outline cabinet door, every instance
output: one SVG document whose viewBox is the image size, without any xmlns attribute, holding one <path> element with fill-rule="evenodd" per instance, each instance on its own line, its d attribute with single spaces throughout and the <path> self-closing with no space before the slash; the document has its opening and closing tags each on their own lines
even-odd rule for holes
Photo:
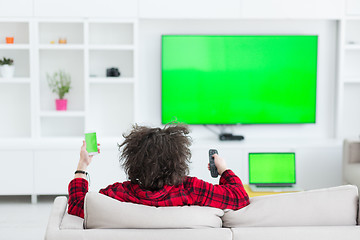
<svg viewBox="0 0 360 240">
<path fill-rule="evenodd" d="M 33 155 L 31 151 L 6 151 L 0 150 L 0 156 L 1 154 L 0 163 L 0 195 L 28 195 L 33 193 Z"/>
<path fill-rule="evenodd" d="M 33 14 L 33 1 L 25 0 L 10 0 L 12 1 L 6 0 L 0 0 L 0 16 L 3 17 L 25 17 L 32 16 Z"/>
<path fill-rule="evenodd" d="M 216 18 L 214 19 L 222 18 L 229 19 L 236 18 L 240 18 L 240 0 L 224 0 L 220 1 L 216 0 L 172 0 L 173 1 L 165 0 L 139 0 L 139 18 L 192 18 L 196 19 L 207 18 Z"/>
<path fill-rule="evenodd" d="M 233 171 L 244 183 L 247 182 L 247 169 L 245 169 L 244 154 L 244 150 L 234 147 L 235 148 L 228 147 L 224 148 L 224 147 L 217 144 L 212 144 L 206 147 L 200 146 L 196 146 L 196 143 L 191 149 L 192 155 L 191 162 L 189 166 L 190 170 L 190 176 L 196 177 L 205 181 L 215 184 L 219 184 L 219 178 L 221 177 L 216 178 L 212 178 L 209 171 L 207 167 L 209 162 L 209 149 L 212 148 L 219 150 L 219 155 L 227 162 L 227 167 Z"/>
<path fill-rule="evenodd" d="M 241 8 L 241 16 L 245 18 L 277 18 L 275 19 L 283 18 L 326 19 L 337 19 L 341 17 L 344 10 L 344 2 L 341 0 L 291 0 L 293 1 L 285 0 L 243 0 Z"/>
<path fill-rule="evenodd" d="M 302 188 L 306 190 L 321 188 L 325 188 L 329 187 L 338 186 L 342 184 L 342 150 L 341 146 L 326 146 L 322 147 L 310 147 L 306 148 L 301 147 L 296 150 L 297 165 L 296 174 L 297 184 Z"/>
<path fill-rule="evenodd" d="M 88 169 L 91 179 L 89 190 L 98 192 L 97 191 L 110 185 L 116 182 L 122 182 L 126 180 L 126 176 L 119 162 L 119 152 L 115 144 L 113 145 L 114 147 L 110 149 L 103 149 L 106 147 L 102 144 L 101 152 L 99 155 L 95 155 Z"/>
<path fill-rule="evenodd" d="M 360 1 L 358 0 L 346 0 L 346 13 L 349 15 L 360 15 Z"/>
<path fill-rule="evenodd" d="M 60 1 L 56 0 L 34 0 L 34 15 L 42 17 L 121 17 L 137 17 L 137 1 L 115 0 L 78 0 L 74 1 L 70 0 L 64 0 Z"/>
<path fill-rule="evenodd" d="M 62 151 L 56 150 L 44 150 L 42 151 L 36 151 L 34 155 L 34 164 L 35 194 L 41 195 L 42 194 L 68 194 L 68 186 L 69 182 L 73 179 L 79 158 L 79 150 L 66 150 Z"/>
</svg>

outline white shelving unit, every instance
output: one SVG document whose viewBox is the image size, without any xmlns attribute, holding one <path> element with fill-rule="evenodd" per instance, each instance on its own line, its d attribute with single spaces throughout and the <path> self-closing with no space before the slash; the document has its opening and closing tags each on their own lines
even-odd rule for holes
<svg viewBox="0 0 360 240">
<path fill-rule="evenodd" d="M 338 101 L 338 110 L 337 115 L 338 119 L 337 128 L 337 137 L 341 139 L 346 138 L 358 138 L 360 130 L 360 110 L 359 106 L 360 100 L 360 11 L 358 16 L 354 11 L 349 11 L 349 8 L 344 18 L 340 20 L 339 27 L 340 27 L 339 36 L 339 51 L 338 55 L 339 57 L 338 74 L 339 72 L 337 89 Z"/>
<path fill-rule="evenodd" d="M 30 45 L 28 44 L 15 44 L 17 45 L 13 44 L 1 44 L 0 47 L 0 49 L 5 49 L 18 50 L 29 49 L 30 47 Z"/>
<path fill-rule="evenodd" d="M 63 194 L 67 191 L 66 184 L 73 175 L 70 170 L 73 166 L 73 156 L 78 155 L 78 148 L 76 143 L 81 143 L 84 132 L 90 129 L 95 130 L 105 143 L 110 142 L 116 147 L 116 141 L 135 121 L 134 112 L 136 84 L 137 19 L 114 19 L 104 20 L 100 19 L 46 18 L 11 19 L 0 20 L 0 58 L 4 57 L 14 59 L 15 69 L 14 77 L 9 79 L 0 77 L 0 107 L 2 111 L 0 129 L 0 141 L 7 142 L 12 139 L 23 146 L 18 148 L 4 148 L 0 149 L 3 156 L 11 156 L 10 160 L 22 157 L 20 164 L 27 169 L 34 169 L 23 174 L 28 182 L 19 188 L 19 181 L 8 187 L 0 189 L 0 195 L 29 194 L 33 196 L 32 200 L 36 203 L 36 196 L 40 194 Z M 68 101 L 67 111 L 55 111 L 55 104 L 56 95 L 49 89 L 46 76 L 59 70 L 63 70 L 71 75 L 72 85 L 69 93 L 64 96 Z M 120 77 L 106 77 L 106 68 L 117 67 L 121 73 Z M 57 170 L 48 175 L 44 174 L 41 169 L 57 165 Z M 12 176 L 9 169 L 0 170 L 2 181 Z M 14 36 L 14 44 L 5 44 L 5 36 Z M 55 182 L 50 188 L 47 183 L 51 177 Z M 59 38 L 66 39 L 66 44 L 59 44 Z M 71 147 L 63 147 L 68 142 L 72 142 Z M 19 149 L 24 151 L 17 154 Z M 17 187 L 16 191 L 10 190 Z M 59 149 L 58 144 L 63 146 Z"/>
<path fill-rule="evenodd" d="M 99 135 L 107 137 L 118 137 L 135 122 L 135 113 L 134 109 L 135 101 L 136 79 L 136 50 L 137 46 L 136 35 L 137 23 L 121 20 L 114 22 L 110 22 L 107 20 L 90 20 L 87 24 L 87 28 L 89 38 L 86 44 L 86 48 L 88 59 L 87 75 L 86 80 L 89 100 L 87 102 L 86 112 L 87 120 L 86 125 L 87 129 L 97 129 Z M 119 69 L 120 73 L 120 77 L 106 77 L 106 69 L 110 67 L 114 67 Z"/>
<path fill-rule="evenodd" d="M 0 77 L 0 82 L 3 91 L 26 102 L 19 112 L 27 112 L 26 117 L 29 118 L 28 125 L 22 135 L 14 128 L 7 128 L 9 133 L 1 137 L 9 137 L 13 131 L 15 137 L 37 138 L 76 137 L 81 137 L 86 129 L 99 129 L 98 133 L 106 137 L 113 137 L 125 131 L 134 121 L 135 84 L 136 80 L 135 68 L 136 64 L 136 20 L 68 19 L 41 19 L 0 22 L 0 56 L 15 59 L 15 76 L 11 79 L 4 79 Z M 59 70 L 63 70 L 70 74 L 72 79 L 72 87 L 69 93 L 64 97 L 68 99 L 68 112 L 55 112 L 55 103 L 56 95 L 51 92 L 48 86 L 46 76 Z M 121 73 L 121 77 L 106 77 L 106 68 L 117 67 Z M 9 120 L 25 115 L 10 109 L 4 100 L 0 105 L 7 105 Z M 6 44 L 3 40 L 7 36 L 14 36 L 15 44 Z M 59 44 L 59 38 L 67 40 L 66 44 Z M 110 129 L 117 129 L 113 133 Z"/>
<path fill-rule="evenodd" d="M 42 111 L 41 113 L 40 111 L 40 116 L 43 117 L 83 117 L 85 116 L 85 112 L 83 111 Z"/>
<path fill-rule="evenodd" d="M 30 83 L 31 81 L 31 79 L 29 78 L 3 78 L 0 77 L 0 83 L 8 83 L 12 84 L 21 83 Z"/>
<path fill-rule="evenodd" d="M 31 56 L 30 45 L 32 44 L 30 36 L 30 21 L 27 21 L 15 19 L 16 20 L 0 22 L 0 58 L 4 57 L 13 59 L 15 64 L 14 78 L 4 78 L 0 75 L 0 100 L 1 118 L 2 120 L 0 126 L 1 138 L 5 139 L 32 138 L 32 115 L 31 111 L 33 103 L 32 100 L 32 84 L 31 86 L 32 78 L 30 72 L 31 65 L 30 60 Z M 14 44 L 6 44 L 5 39 L 7 37 L 14 37 Z"/>
</svg>

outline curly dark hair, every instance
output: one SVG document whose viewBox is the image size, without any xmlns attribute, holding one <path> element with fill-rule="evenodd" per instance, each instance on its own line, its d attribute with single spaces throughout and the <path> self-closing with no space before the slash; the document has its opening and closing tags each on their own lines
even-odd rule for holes
<svg viewBox="0 0 360 240">
<path fill-rule="evenodd" d="M 177 185 L 183 182 L 184 178 L 189 172 L 188 164 L 190 163 L 191 153 L 189 148 L 191 144 L 191 139 L 188 135 L 190 131 L 186 125 L 174 124 L 169 124 L 161 128 L 153 128 L 142 126 L 134 125 L 129 134 L 123 134 L 124 142 L 118 146 L 120 153 L 120 161 L 130 181 L 136 183 L 143 189 L 153 191 L 161 189 L 165 185 Z"/>
</svg>

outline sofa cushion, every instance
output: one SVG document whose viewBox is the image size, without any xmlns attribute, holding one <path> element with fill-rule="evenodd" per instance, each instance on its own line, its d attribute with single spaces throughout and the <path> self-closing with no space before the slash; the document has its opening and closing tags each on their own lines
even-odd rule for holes
<svg viewBox="0 0 360 240">
<path fill-rule="evenodd" d="M 83 225 L 84 219 L 81 218 L 77 216 L 68 214 L 67 209 L 66 212 L 65 212 L 60 225 L 60 229 L 83 229 Z"/>
<path fill-rule="evenodd" d="M 167 207 L 155 207 L 119 201 L 99 193 L 92 192 L 88 192 L 85 197 L 84 212 L 85 216 L 84 221 L 84 227 L 89 229 L 110 228 L 127 228 L 131 229 L 134 228 L 141 229 L 145 228 L 149 229 L 154 228 L 218 228 L 222 227 L 222 222 L 221 217 L 225 214 L 223 210 L 214 208 L 197 206 Z"/>
<path fill-rule="evenodd" d="M 281 226 L 343 226 L 356 225 L 358 198 L 358 191 L 356 186 L 348 185 L 344 186 L 293 193 L 288 193 L 256 197 L 250 199 L 250 205 L 237 211 L 227 210 L 222 218 L 224 227 L 235 227 L 256 226 L 260 227 Z"/>
<path fill-rule="evenodd" d="M 251 227 L 231 228 L 233 235 L 233 240 L 249 240 L 247 239 L 256 240 L 272 240 L 276 239 L 293 240 L 350 240 L 360 239 L 360 228 L 357 226 L 316 226 L 318 227 L 310 226 L 301 226 L 297 227 Z"/>
</svg>

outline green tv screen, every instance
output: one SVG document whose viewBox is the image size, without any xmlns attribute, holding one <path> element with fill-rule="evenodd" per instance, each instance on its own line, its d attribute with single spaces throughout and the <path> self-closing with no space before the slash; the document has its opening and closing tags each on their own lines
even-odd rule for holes
<svg viewBox="0 0 360 240">
<path fill-rule="evenodd" d="M 316 115 L 317 45 L 318 36 L 306 35 L 247 36 L 242 35 L 232 36 L 206 35 L 162 35 L 162 123 L 167 123 L 175 120 L 187 124 L 292 124 L 315 123 Z"/>
<path fill-rule="evenodd" d="M 295 168 L 295 153 L 249 153 L 249 184 L 264 184 L 287 183 L 296 183 Z"/>
</svg>

